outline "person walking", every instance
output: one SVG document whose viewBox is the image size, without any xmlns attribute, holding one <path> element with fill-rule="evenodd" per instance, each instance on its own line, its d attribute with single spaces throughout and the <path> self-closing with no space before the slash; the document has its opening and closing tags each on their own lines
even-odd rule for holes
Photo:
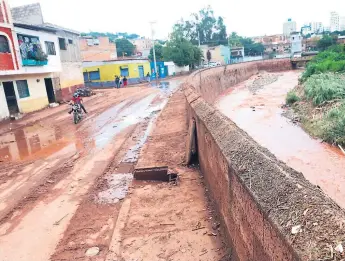
<svg viewBox="0 0 345 261">
<path fill-rule="evenodd" d="M 151 81 L 151 77 L 149 71 L 146 76 L 147 77 L 147 81 L 150 82 Z"/>
<path fill-rule="evenodd" d="M 119 88 L 120 84 L 120 79 L 116 74 L 115 79 L 115 84 L 116 88 Z"/>
<path fill-rule="evenodd" d="M 126 87 L 128 83 L 128 78 L 127 80 L 126 76 L 125 75 L 123 79 L 123 83 L 124 87 Z"/>
</svg>

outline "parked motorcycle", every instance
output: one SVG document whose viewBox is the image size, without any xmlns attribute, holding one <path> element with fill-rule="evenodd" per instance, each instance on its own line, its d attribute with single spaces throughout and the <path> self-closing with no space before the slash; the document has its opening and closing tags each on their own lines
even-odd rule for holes
<svg viewBox="0 0 345 261">
<path fill-rule="evenodd" d="M 75 124 L 77 124 L 82 120 L 83 116 L 83 114 L 80 104 L 73 104 L 72 106 L 73 120 Z"/>
</svg>

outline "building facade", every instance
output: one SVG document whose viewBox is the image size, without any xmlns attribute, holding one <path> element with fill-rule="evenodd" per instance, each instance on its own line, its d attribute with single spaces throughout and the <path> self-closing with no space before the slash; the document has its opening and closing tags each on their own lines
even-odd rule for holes
<svg viewBox="0 0 345 261">
<path fill-rule="evenodd" d="M 96 38 L 85 36 L 87 37 L 81 37 L 79 41 L 80 41 L 81 53 L 83 62 L 91 61 L 95 61 L 116 60 L 117 58 L 117 53 L 116 44 L 110 41 L 109 37 L 100 37 Z"/>
<path fill-rule="evenodd" d="M 200 47 L 203 53 L 204 58 L 206 61 L 207 53 L 209 50 L 211 54 L 211 61 L 209 62 L 217 62 L 221 64 L 222 65 L 229 64 L 230 62 L 230 50 L 229 46 L 225 45 L 221 45 L 210 47 L 207 45 L 201 45 Z"/>
<path fill-rule="evenodd" d="M 298 32 L 292 32 L 290 36 L 291 50 L 291 54 L 293 55 L 295 54 L 302 53 L 302 35 Z"/>
<path fill-rule="evenodd" d="M 296 31 L 297 27 L 297 26 L 296 22 L 291 20 L 292 19 L 288 19 L 288 21 L 283 24 L 283 35 L 289 37 L 291 33 Z"/>
<path fill-rule="evenodd" d="M 148 58 L 151 48 L 153 48 L 153 43 L 155 42 L 151 39 L 147 38 L 142 38 L 138 39 L 130 40 L 135 47 L 135 51 L 138 57 L 139 56 L 140 56 L 144 58 Z"/>
<path fill-rule="evenodd" d="M 318 34 L 322 33 L 324 28 L 323 29 L 323 24 L 320 22 L 311 22 L 310 24 L 312 33 L 317 34 Z"/>
<path fill-rule="evenodd" d="M 151 74 L 150 69 L 150 65 L 149 60 L 145 59 L 126 59 L 122 60 L 99 61 L 91 62 L 83 62 L 83 67 L 84 81 L 86 86 L 91 87 L 114 87 L 115 76 L 126 76 L 129 84 L 133 84 L 145 80 L 147 73 Z"/>
<path fill-rule="evenodd" d="M 43 108 L 56 101 L 53 83 L 54 73 L 61 71 L 60 52 L 55 48 L 58 44 L 58 38 L 53 30 L 42 27 L 14 23 L 12 31 L 12 36 L 14 48 L 13 52 L 15 57 L 13 58 L 17 66 L 0 70 L 0 120 L 23 113 L 29 113 Z"/>
<path fill-rule="evenodd" d="M 339 21 L 340 23 L 339 18 L 340 20 L 339 15 L 337 12 L 331 12 L 330 17 L 330 30 L 331 32 L 338 31 L 339 31 L 340 27 L 339 26 Z"/>
<path fill-rule="evenodd" d="M 341 16 L 339 19 L 339 30 L 341 31 L 345 31 L 345 16 Z"/>
</svg>

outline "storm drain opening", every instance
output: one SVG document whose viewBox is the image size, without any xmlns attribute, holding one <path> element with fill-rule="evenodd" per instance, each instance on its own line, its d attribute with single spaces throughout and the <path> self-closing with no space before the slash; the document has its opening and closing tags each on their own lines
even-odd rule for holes
<svg viewBox="0 0 345 261">
<path fill-rule="evenodd" d="M 188 134 L 187 149 L 186 162 L 188 166 L 193 165 L 198 165 L 199 163 L 198 147 L 197 134 L 196 123 L 195 119 L 192 119 L 190 124 L 189 127 Z"/>
<path fill-rule="evenodd" d="M 134 177 L 134 179 L 144 181 L 157 181 L 168 182 L 177 184 L 178 180 L 178 173 L 169 169 L 167 166 L 162 166 L 162 167 L 142 168 L 135 169 L 133 173 Z"/>
</svg>

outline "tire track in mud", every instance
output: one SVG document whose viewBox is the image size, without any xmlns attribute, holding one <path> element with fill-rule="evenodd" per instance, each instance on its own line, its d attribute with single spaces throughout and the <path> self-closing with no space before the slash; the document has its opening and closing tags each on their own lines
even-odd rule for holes
<svg viewBox="0 0 345 261">
<path fill-rule="evenodd" d="M 106 257 L 113 232 L 118 215 L 119 210 L 123 202 L 113 203 L 101 203 L 97 201 L 99 193 L 108 189 L 109 185 L 106 178 L 108 174 L 131 172 L 135 163 L 122 163 L 121 161 L 129 149 L 138 142 L 137 138 L 147 127 L 149 120 L 146 120 L 134 126 L 133 127 L 126 139 L 110 161 L 106 169 L 97 179 L 85 195 L 83 199 L 58 245 L 55 252 L 51 257 L 51 261 L 58 261 L 69 260 L 84 259 L 86 250 L 91 247 L 96 246 L 100 248 L 100 252 L 98 256 L 101 260 Z"/>
</svg>

